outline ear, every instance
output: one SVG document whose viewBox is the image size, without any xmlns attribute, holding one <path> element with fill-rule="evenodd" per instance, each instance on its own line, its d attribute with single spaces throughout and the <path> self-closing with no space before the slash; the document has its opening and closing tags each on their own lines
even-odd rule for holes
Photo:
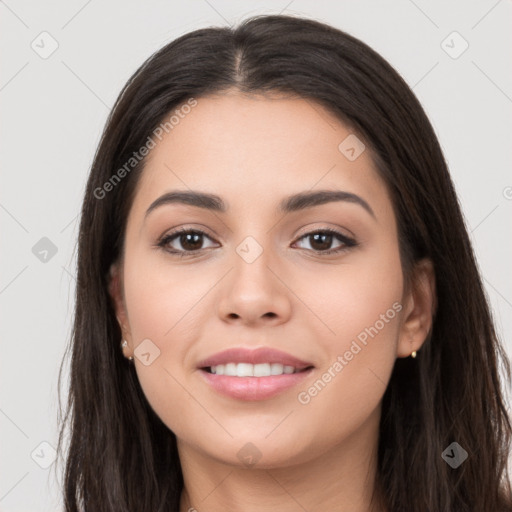
<svg viewBox="0 0 512 512">
<path fill-rule="evenodd" d="M 109 275 L 109 283 L 108 288 L 109 294 L 112 300 L 118 323 L 122 332 L 122 338 L 128 342 L 128 346 L 125 350 L 125 353 L 130 352 L 132 345 L 132 341 L 127 312 L 124 299 L 122 275 L 122 265 L 118 263 L 113 263 L 110 268 Z"/>
<path fill-rule="evenodd" d="M 412 352 L 420 349 L 427 337 L 432 327 L 434 317 L 437 303 L 436 297 L 435 276 L 435 272 L 431 260 L 427 259 L 423 259 L 416 263 L 411 279 L 411 284 L 404 298 L 404 308 L 397 349 L 397 357 L 408 357 Z"/>
</svg>

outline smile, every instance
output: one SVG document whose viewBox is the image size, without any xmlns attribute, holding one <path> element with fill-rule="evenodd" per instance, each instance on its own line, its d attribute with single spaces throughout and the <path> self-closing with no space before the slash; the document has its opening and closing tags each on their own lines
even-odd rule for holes
<svg viewBox="0 0 512 512">
<path fill-rule="evenodd" d="M 247 401 L 256 401 L 270 399 L 298 385 L 313 372 L 314 368 L 310 367 L 300 370 L 296 370 L 290 366 L 286 367 L 288 372 L 286 374 L 284 365 L 275 365 L 266 363 L 259 365 L 254 365 L 243 363 L 229 363 L 226 365 L 217 365 L 223 367 L 228 367 L 229 371 L 233 368 L 228 365 L 233 365 L 238 374 L 238 367 L 241 367 L 241 372 L 254 371 L 253 367 L 261 366 L 271 368 L 274 366 L 274 371 L 280 371 L 280 374 L 261 376 L 245 376 L 211 373 L 210 368 L 204 368 L 200 369 L 200 375 L 213 390 L 222 395 L 235 399 Z M 279 366 L 283 368 L 281 373 Z"/>
<path fill-rule="evenodd" d="M 238 377 L 263 377 L 297 373 L 302 370 L 290 365 L 284 365 L 280 363 L 263 363 L 259 364 L 241 363 L 233 363 L 221 364 L 207 368 L 212 374 L 223 375 Z"/>
</svg>

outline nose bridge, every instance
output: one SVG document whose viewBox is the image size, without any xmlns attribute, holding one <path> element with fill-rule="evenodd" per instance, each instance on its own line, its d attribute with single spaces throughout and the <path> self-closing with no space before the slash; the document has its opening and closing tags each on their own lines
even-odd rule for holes
<svg viewBox="0 0 512 512">
<path fill-rule="evenodd" d="M 272 250 L 270 237 L 266 237 L 263 241 L 261 235 L 257 235 L 260 241 L 258 241 L 254 235 L 248 235 L 236 246 L 232 261 L 233 259 L 234 270 L 232 278 L 234 286 L 244 293 L 248 299 L 251 297 L 262 299 L 264 295 L 272 294 L 273 290 L 276 286 L 275 277 L 270 270 L 271 262 L 273 258 L 271 254 Z"/>
<path fill-rule="evenodd" d="M 239 321 L 251 323 L 268 319 L 278 322 L 285 320 L 290 312 L 290 304 L 286 288 L 275 275 L 275 260 L 272 247 L 271 236 L 261 235 L 247 235 L 235 248 L 231 265 L 233 269 L 228 279 L 222 289 L 219 305 L 219 315 L 224 319 L 240 319 Z"/>
</svg>

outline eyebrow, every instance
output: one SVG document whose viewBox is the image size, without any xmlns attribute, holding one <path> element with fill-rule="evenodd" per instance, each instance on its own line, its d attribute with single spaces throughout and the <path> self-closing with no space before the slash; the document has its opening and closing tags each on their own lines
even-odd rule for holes
<svg viewBox="0 0 512 512">
<path fill-rule="evenodd" d="M 303 192 L 292 195 L 280 202 L 278 208 L 280 212 L 285 213 L 295 212 L 301 210 L 333 202 L 341 201 L 356 204 L 363 208 L 375 219 L 375 213 L 367 202 L 359 196 L 353 193 L 339 190 L 320 190 Z M 207 193 L 196 191 L 172 191 L 166 193 L 159 197 L 150 205 L 145 214 L 145 218 L 155 209 L 164 205 L 179 203 L 201 208 L 221 213 L 227 212 L 228 208 L 222 198 L 214 194 Z"/>
</svg>

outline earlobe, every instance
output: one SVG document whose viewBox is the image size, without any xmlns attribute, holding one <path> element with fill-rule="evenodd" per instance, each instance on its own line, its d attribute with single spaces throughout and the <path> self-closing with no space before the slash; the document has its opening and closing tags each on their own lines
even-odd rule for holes
<svg viewBox="0 0 512 512">
<path fill-rule="evenodd" d="M 435 279 L 435 273 L 432 261 L 429 259 L 424 259 L 415 264 L 411 281 L 411 285 L 405 301 L 406 305 L 399 335 L 397 350 L 397 357 L 407 357 L 419 350 L 427 338 L 431 330 L 437 305 Z"/>
</svg>

